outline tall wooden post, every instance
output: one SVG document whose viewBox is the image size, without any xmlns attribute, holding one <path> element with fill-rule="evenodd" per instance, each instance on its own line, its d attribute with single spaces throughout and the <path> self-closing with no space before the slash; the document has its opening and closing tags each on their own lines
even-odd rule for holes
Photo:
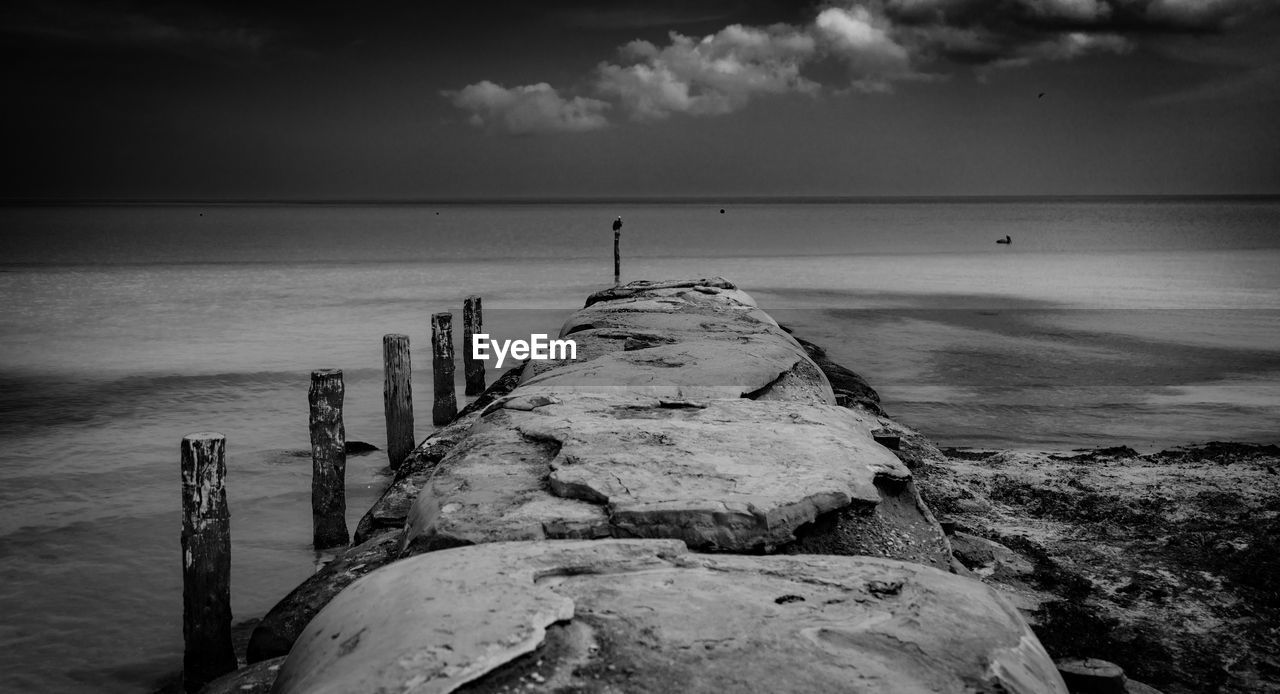
<svg viewBox="0 0 1280 694">
<path fill-rule="evenodd" d="M 388 458 L 390 467 L 395 470 L 414 447 L 414 421 L 411 382 L 411 365 L 408 335 L 388 334 L 383 336 L 384 368 L 384 410 L 386 425 Z"/>
<path fill-rule="evenodd" d="M 435 425 L 442 426 L 453 420 L 457 413 L 457 407 L 454 386 L 454 375 L 455 371 L 451 324 L 451 312 L 442 312 L 431 315 L 433 355 L 434 390 L 433 421 Z"/>
<path fill-rule="evenodd" d="M 225 437 L 220 433 L 204 432 L 186 435 L 181 442 L 181 464 L 183 523 L 181 538 L 183 557 L 183 628 L 184 642 L 183 683 L 186 691 L 195 692 L 208 682 L 237 668 L 237 662 L 232 645 L 230 591 L 230 522 L 225 490 Z"/>
<path fill-rule="evenodd" d="M 472 295 L 464 299 L 463 316 L 464 329 L 463 357 L 465 384 L 465 395 L 470 396 L 480 395 L 485 389 L 485 361 L 473 358 L 473 346 L 474 336 L 483 332 L 482 300 L 480 296 Z"/>
<path fill-rule="evenodd" d="M 312 491 L 313 536 L 315 550 L 321 550 L 344 545 L 350 541 L 346 524 L 345 481 L 346 454 L 345 449 L 345 432 L 342 413 L 344 394 L 344 387 L 342 370 L 313 370 L 309 392 L 310 414 L 310 428 L 313 468 Z"/>
<path fill-rule="evenodd" d="M 620 225 L 616 225 L 614 231 L 614 282 L 615 286 L 620 285 Z"/>
</svg>

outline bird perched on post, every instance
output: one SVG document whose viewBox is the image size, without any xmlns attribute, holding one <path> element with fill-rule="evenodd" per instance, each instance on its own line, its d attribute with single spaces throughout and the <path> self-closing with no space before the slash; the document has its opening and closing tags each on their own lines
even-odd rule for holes
<svg viewBox="0 0 1280 694">
<path fill-rule="evenodd" d="M 615 232 L 619 232 L 622 227 L 623 223 L 621 216 L 618 216 L 613 223 L 612 228 Z"/>
</svg>

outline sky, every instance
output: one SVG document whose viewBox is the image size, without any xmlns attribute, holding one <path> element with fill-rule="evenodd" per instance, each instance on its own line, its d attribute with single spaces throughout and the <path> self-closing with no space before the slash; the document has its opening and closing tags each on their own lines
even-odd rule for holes
<svg viewBox="0 0 1280 694">
<path fill-rule="evenodd" d="M 579 2 L 575 0 L 387 3 L 7 0 L 0 9 L 0 88 L 4 93 L 0 199 L 420 200 L 424 199 L 816 196 L 1279 194 L 1280 174 L 1280 0 L 853 0 L 827 3 L 748 0 Z"/>
</svg>

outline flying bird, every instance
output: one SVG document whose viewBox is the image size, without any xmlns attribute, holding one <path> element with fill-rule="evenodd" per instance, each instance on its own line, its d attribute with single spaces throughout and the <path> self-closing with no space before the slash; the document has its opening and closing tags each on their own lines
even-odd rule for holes
<svg viewBox="0 0 1280 694">
<path fill-rule="evenodd" d="M 1042 98 L 1045 96 L 1045 92 L 1040 92 L 1037 98 Z"/>
</svg>

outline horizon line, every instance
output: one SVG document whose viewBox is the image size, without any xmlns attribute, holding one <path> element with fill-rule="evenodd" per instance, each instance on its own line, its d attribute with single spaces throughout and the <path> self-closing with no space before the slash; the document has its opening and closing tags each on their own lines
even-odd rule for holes
<svg viewBox="0 0 1280 694">
<path fill-rule="evenodd" d="M 150 206 L 243 205 L 364 206 L 388 205 L 427 206 L 574 204 L 650 204 L 661 203 L 674 204 L 849 203 L 896 203 L 1025 201 L 1184 200 L 1229 200 L 1252 201 L 1280 200 L 1280 193 L 1161 193 L 1157 194 L 981 194 L 959 195 L 694 195 L 584 196 L 519 196 L 415 198 L 184 198 L 0 198 L 0 206 Z"/>
</svg>

